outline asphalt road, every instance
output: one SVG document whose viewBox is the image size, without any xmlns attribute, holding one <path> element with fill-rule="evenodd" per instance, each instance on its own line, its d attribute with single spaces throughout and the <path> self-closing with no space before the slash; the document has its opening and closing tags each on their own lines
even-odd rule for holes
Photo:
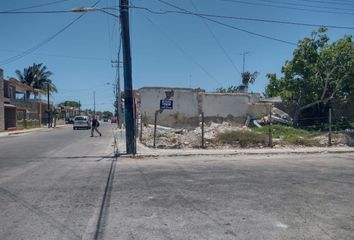
<svg viewBox="0 0 354 240">
<path fill-rule="evenodd" d="M 109 209 L 104 232 L 104 239 L 184 239 L 253 239 L 281 240 L 288 239 L 354 240 L 354 154 L 333 155 L 324 154 L 320 155 L 242 156 L 224 157 L 193 157 L 154 159 L 122 160 L 118 162 L 111 190 Z"/>
<path fill-rule="evenodd" d="M 74 131 L 69 127 L 18 135 L 0 138 L 0 239 L 4 240 L 37 239 L 80 239 L 84 236 L 88 236 L 95 228 L 88 223 L 93 221 L 100 203 L 98 201 L 104 190 L 111 164 L 113 152 L 112 141 L 112 130 L 110 126 L 102 123 L 102 137 L 90 137 L 90 130 L 80 130 Z"/>
<path fill-rule="evenodd" d="M 112 129 L 106 125 L 102 125 L 103 137 L 90 138 L 88 131 L 74 131 L 68 128 L 11 137 L 0 138 L 0 240 L 35 239 L 142 239 L 146 240 L 165 239 L 272 239 L 336 239 L 354 240 L 354 154 L 338 154 L 255 156 L 233 156 L 173 157 L 142 159 L 119 158 L 116 162 L 112 157 Z"/>
</svg>

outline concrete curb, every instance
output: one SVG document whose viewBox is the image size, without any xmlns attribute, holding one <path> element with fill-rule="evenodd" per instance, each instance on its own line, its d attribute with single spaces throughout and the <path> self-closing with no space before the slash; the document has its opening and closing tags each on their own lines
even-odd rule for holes
<svg viewBox="0 0 354 240">
<path fill-rule="evenodd" d="M 261 151 L 257 152 L 247 151 L 239 151 L 235 150 L 235 152 L 225 152 L 221 150 L 218 152 L 185 152 L 175 153 L 177 152 L 169 153 L 139 153 L 134 156 L 132 155 L 125 155 L 123 154 L 118 157 L 123 158 L 150 158 L 163 157 L 167 157 L 202 156 L 228 156 L 251 155 L 292 155 L 315 154 L 337 154 L 354 153 L 354 148 L 352 149 L 345 150 L 340 149 L 336 150 L 322 150 L 324 149 L 316 150 L 312 150 L 310 151 L 305 149 L 301 151 L 274 151 Z"/>
<path fill-rule="evenodd" d="M 44 131 L 52 131 L 56 129 L 61 128 L 67 127 L 67 125 L 59 125 L 54 128 L 46 128 L 44 127 L 40 128 L 36 128 L 21 130 L 12 131 L 0 132 L 0 138 L 14 135 L 18 135 L 30 133 Z"/>
<path fill-rule="evenodd" d="M 177 157 L 200 156 L 227 156 L 250 155 L 284 155 L 317 154 L 337 154 L 354 153 L 354 147 L 334 147 L 310 148 L 312 147 L 304 148 L 292 149 L 287 148 L 281 149 L 282 148 L 272 149 L 268 148 L 262 149 L 207 149 L 203 150 L 199 149 L 178 149 L 180 150 L 172 149 L 171 150 L 165 149 L 153 149 L 146 146 L 138 142 L 137 143 L 137 147 L 138 153 L 134 155 L 128 155 L 121 151 L 120 150 L 124 149 L 122 136 L 121 133 L 119 135 L 117 130 L 114 130 L 113 136 L 114 134 L 115 142 L 117 147 L 117 151 L 119 158 L 137 158 L 135 159 L 144 158 L 171 157 Z"/>
</svg>

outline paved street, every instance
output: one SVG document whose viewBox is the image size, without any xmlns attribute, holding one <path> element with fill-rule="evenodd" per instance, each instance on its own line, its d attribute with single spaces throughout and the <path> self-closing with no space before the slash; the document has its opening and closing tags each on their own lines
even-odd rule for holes
<svg viewBox="0 0 354 240">
<path fill-rule="evenodd" d="M 97 201 L 103 193 L 111 163 L 112 148 L 112 129 L 106 125 L 100 128 L 103 132 L 103 136 L 91 138 L 89 130 L 81 130 L 73 131 L 71 127 L 62 128 L 0 138 L 0 239 L 5 240 L 34 239 L 82 239 L 82 236 L 88 235 L 94 228 L 88 222 L 94 221 Z"/>
<path fill-rule="evenodd" d="M 208 156 L 160 157 L 152 158 L 120 158 L 116 161 L 112 161 L 112 129 L 107 125 L 102 125 L 103 137 L 89 138 L 89 131 L 74 131 L 70 128 L 56 129 L 52 131 L 31 133 L 24 135 L 0 138 L 0 240 L 25 239 L 157 239 L 297 239 L 354 239 L 354 153 L 330 154 L 323 154 Z"/>
<path fill-rule="evenodd" d="M 319 155 L 240 156 L 226 157 L 178 157 L 159 159 L 123 160 L 118 163 L 112 187 L 110 209 L 104 239 L 270 239 L 343 239 L 350 240 L 354 239 L 354 154 Z"/>
</svg>

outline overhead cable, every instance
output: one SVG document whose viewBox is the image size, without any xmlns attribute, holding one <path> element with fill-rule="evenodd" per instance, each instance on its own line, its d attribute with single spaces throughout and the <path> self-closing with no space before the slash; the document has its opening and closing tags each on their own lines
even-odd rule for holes
<svg viewBox="0 0 354 240">
<path fill-rule="evenodd" d="M 19 8 L 8 10 L 4 10 L 4 12 L 11 12 L 24 10 L 36 8 L 47 6 L 53 5 L 56 4 L 65 2 L 69 1 L 73 1 L 71 0 L 61 0 L 57 1 L 46 3 L 35 5 L 30 6 L 26 7 Z"/>
<path fill-rule="evenodd" d="M 269 0 L 263 0 L 261 1 L 257 0 L 260 2 L 265 2 L 279 4 L 292 6 L 309 7 L 307 8 L 323 9 L 334 10 L 345 11 L 349 11 L 352 9 L 344 8 L 332 7 L 316 5 L 302 4 L 296 3 L 292 3 L 283 1 Z"/>
<path fill-rule="evenodd" d="M 211 79 L 217 83 L 220 85 L 218 86 L 223 86 L 213 75 L 206 70 L 206 68 L 205 68 L 186 51 L 173 39 L 166 33 L 161 29 L 149 18 L 144 14 L 141 13 L 143 17 L 144 17 L 154 26 L 170 41 L 175 45 L 178 50 L 186 56 L 196 65 Z"/>
<path fill-rule="evenodd" d="M 298 22 L 286 21 L 274 20 L 255 18 L 240 17 L 232 16 L 221 15 L 211 14 L 201 13 L 189 11 L 188 12 L 182 11 L 169 10 L 163 11 L 158 11 L 152 10 L 148 8 L 139 6 L 130 6 L 130 8 L 145 10 L 153 14 L 162 14 L 160 15 L 169 14 L 176 14 L 191 15 L 207 17 L 225 19 L 237 20 L 252 21 L 258 22 L 273 23 L 278 24 L 293 25 L 311 27 L 324 27 L 336 29 L 347 29 L 354 30 L 354 27 L 346 26 L 329 25 L 325 24 L 315 24 Z"/>
<path fill-rule="evenodd" d="M 283 6 L 271 4 L 259 3 L 251 2 L 236 0 L 220 0 L 222 1 L 234 3 L 238 3 L 250 5 L 255 6 L 261 6 L 272 7 L 277 8 L 294 10 L 305 11 L 315 13 L 326 13 L 337 14 L 354 15 L 354 13 L 346 12 L 329 11 L 310 9 L 294 7 Z"/>
<path fill-rule="evenodd" d="M 266 35 L 257 33 L 244 29 L 240 28 L 212 19 L 198 14 L 192 13 L 189 11 L 185 9 L 181 8 L 163 0 L 156 0 L 167 5 L 175 8 L 192 14 L 193 15 L 203 18 L 207 20 L 232 29 L 236 30 L 256 36 L 279 42 L 284 43 L 290 45 L 297 46 L 297 44 L 295 43 L 280 39 Z"/>
<path fill-rule="evenodd" d="M 51 36 L 38 44 L 28 49 L 22 53 L 9 58 L 4 60 L 0 62 L 0 66 L 2 66 L 18 60 L 30 54 L 46 44 L 55 38 L 70 27 L 71 26 L 86 14 L 87 13 L 83 13 L 61 29 Z M 94 7 L 102 0 L 98 0 L 91 6 Z"/>
<path fill-rule="evenodd" d="M 238 68 L 232 59 L 229 55 L 225 48 L 224 48 L 219 40 L 208 24 L 205 19 L 202 19 L 202 21 L 215 41 L 219 47 L 222 51 L 225 56 L 237 72 L 241 74 L 240 70 Z M 194 0 L 190 0 L 191 3 L 195 10 L 197 11 L 197 8 L 193 1 Z"/>
</svg>

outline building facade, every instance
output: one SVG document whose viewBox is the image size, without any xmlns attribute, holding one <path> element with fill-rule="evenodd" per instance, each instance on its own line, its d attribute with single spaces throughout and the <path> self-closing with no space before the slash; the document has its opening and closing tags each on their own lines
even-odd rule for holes
<svg viewBox="0 0 354 240">
<path fill-rule="evenodd" d="M 32 88 L 32 87 L 22 83 L 16 79 L 12 78 L 5 80 L 3 76 L 3 71 L 4 70 L 0 69 L 0 131 L 20 130 L 21 129 L 40 127 L 42 124 L 46 124 L 48 121 L 48 115 L 45 110 L 48 109 L 48 105 L 46 101 L 36 98 L 30 98 L 30 96 L 37 96 L 38 90 Z M 49 108 L 52 107 L 50 103 Z"/>
</svg>

